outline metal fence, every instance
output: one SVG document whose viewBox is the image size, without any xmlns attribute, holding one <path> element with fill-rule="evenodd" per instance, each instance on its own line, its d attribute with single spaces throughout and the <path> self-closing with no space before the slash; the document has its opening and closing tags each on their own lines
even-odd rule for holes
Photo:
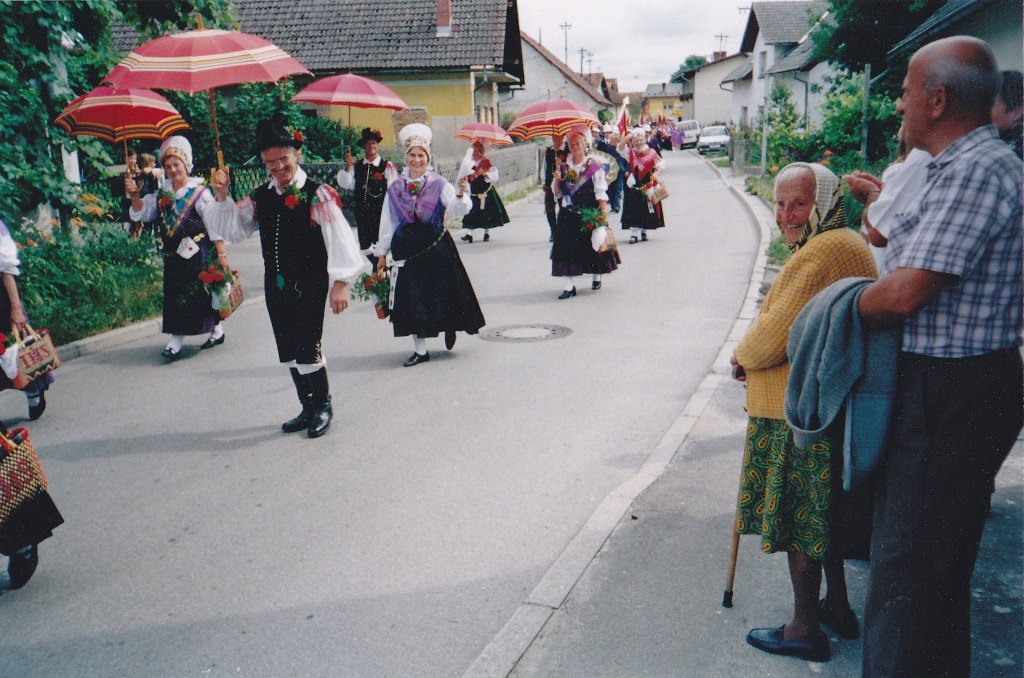
<svg viewBox="0 0 1024 678">
<path fill-rule="evenodd" d="M 499 169 L 501 178 L 499 187 L 529 185 L 538 180 L 543 149 L 533 143 L 493 149 L 488 153 L 492 161 Z M 121 211 L 119 218 L 127 222 L 127 201 L 124 196 L 122 176 L 118 175 L 111 178 L 82 183 L 83 192 L 92 193 L 108 204 Z M 234 200 L 240 200 L 249 195 L 252 190 L 270 178 L 263 165 L 241 165 L 230 167 L 231 180 L 230 193 Z M 340 163 L 301 164 L 308 176 L 319 183 L 328 184 L 337 189 L 336 175 L 344 165 Z M 437 160 L 434 166 L 438 173 L 454 183 L 462 158 L 446 158 Z M 354 223 L 353 216 L 347 208 L 353 192 L 339 190 L 345 208 L 345 217 Z M 210 177 L 210 168 L 196 168 L 197 176 Z"/>
</svg>

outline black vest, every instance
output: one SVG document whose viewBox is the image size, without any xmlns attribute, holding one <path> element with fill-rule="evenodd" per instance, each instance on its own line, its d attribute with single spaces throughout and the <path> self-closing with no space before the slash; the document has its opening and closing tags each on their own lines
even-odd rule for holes
<svg viewBox="0 0 1024 678">
<path fill-rule="evenodd" d="M 362 159 L 354 165 L 354 197 L 358 206 L 374 206 L 378 208 L 383 204 L 388 186 L 385 171 L 387 164 L 385 160 L 381 159 L 379 166 L 374 166 Z M 380 179 L 374 178 L 374 174 L 380 174 Z"/>
<path fill-rule="evenodd" d="M 327 277 L 327 253 L 320 226 L 311 219 L 311 203 L 320 185 L 308 178 L 300 191 L 300 202 L 290 209 L 286 204 L 287 193 L 280 196 L 272 186 L 265 184 L 255 188 L 251 195 L 256 207 L 256 217 L 260 227 L 262 249 L 267 277 L 272 278 L 279 274 L 287 280 Z"/>
</svg>

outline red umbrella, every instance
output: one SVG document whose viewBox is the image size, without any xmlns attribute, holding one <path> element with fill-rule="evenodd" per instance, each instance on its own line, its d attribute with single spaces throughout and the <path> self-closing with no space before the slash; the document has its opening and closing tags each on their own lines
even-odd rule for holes
<svg viewBox="0 0 1024 678">
<path fill-rule="evenodd" d="M 465 125 L 460 128 L 454 136 L 454 138 L 472 142 L 477 139 L 486 139 L 492 146 L 503 146 L 512 145 L 513 141 L 504 128 L 490 123 L 482 122 L 473 122 Z"/>
<path fill-rule="evenodd" d="M 162 139 L 172 133 L 190 127 L 172 105 L 162 95 L 143 88 L 119 88 L 108 86 L 99 86 L 73 100 L 54 121 L 74 137 L 83 136 L 97 137 L 112 143 L 124 142 L 127 156 L 127 140 L 137 138 Z"/>
<path fill-rule="evenodd" d="M 275 82 L 285 76 L 299 74 L 313 75 L 301 63 L 265 39 L 251 34 L 215 29 L 201 29 L 162 37 L 146 42 L 128 55 L 104 78 L 104 82 L 123 87 L 143 87 L 180 90 L 191 94 L 203 90 L 209 90 L 211 113 L 219 164 L 223 166 L 214 105 L 214 87 L 250 82 Z"/>
<path fill-rule="evenodd" d="M 508 135 L 525 140 L 552 135 L 565 135 L 574 125 L 583 124 L 589 126 L 599 122 L 598 118 L 588 110 L 570 101 L 564 100 L 557 100 L 537 103 L 526 107 L 513 122 L 508 129 Z"/>
<path fill-rule="evenodd" d="M 291 101 L 324 105 L 349 105 L 349 124 L 351 124 L 351 107 L 398 110 L 407 109 L 407 104 L 389 88 L 374 80 L 350 73 L 327 77 L 312 83 L 292 97 Z"/>
</svg>

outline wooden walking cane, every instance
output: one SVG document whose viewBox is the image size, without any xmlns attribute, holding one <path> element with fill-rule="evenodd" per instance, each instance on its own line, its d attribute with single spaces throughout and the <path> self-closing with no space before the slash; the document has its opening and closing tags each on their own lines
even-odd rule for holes
<svg viewBox="0 0 1024 678">
<path fill-rule="evenodd" d="M 733 608 L 733 589 L 738 556 L 738 551 L 740 540 L 740 534 L 738 530 L 738 519 L 740 504 L 740 496 L 742 488 L 743 474 L 743 466 L 741 461 L 741 469 L 740 490 L 737 495 L 736 509 L 734 513 L 734 518 L 732 524 L 732 534 L 729 561 L 727 572 L 725 589 L 723 593 L 722 606 L 726 608 Z"/>
</svg>

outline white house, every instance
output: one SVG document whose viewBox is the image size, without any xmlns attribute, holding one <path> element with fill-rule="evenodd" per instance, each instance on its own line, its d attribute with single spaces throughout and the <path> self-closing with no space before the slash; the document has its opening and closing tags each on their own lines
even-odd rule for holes
<svg viewBox="0 0 1024 678">
<path fill-rule="evenodd" d="M 715 53 L 713 61 L 698 68 L 692 73 L 693 87 L 693 118 L 705 125 L 716 123 L 731 123 L 735 125 L 737 121 L 732 108 L 733 86 L 723 86 L 723 80 L 738 67 L 748 62 L 748 55 L 741 53 L 725 56 L 725 52 Z"/>
<path fill-rule="evenodd" d="M 940 8 L 908 36 L 889 51 L 887 58 L 890 62 L 909 57 L 912 52 L 925 43 L 952 35 L 971 35 L 986 41 L 993 47 L 1000 70 L 1024 70 L 1024 49 L 1022 41 L 1022 3 L 1018 0 L 951 0 Z"/>
<path fill-rule="evenodd" d="M 512 113 L 518 114 L 525 107 L 541 101 L 563 99 L 571 101 L 595 112 L 605 109 L 613 109 L 613 104 L 609 98 L 595 88 L 587 79 L 573 71 L 548 49 L 522 31 L 521 34 L 524 73 L 529 74 L 524 88 L 513 91 L 502 99 L 500 106 L 503 118 Z"/>
<path fill-rule="evenodd" d="M 745 66 L 737 66 L 736 73 L 728 73 L 722 82 L 724 86 L 732 82 L 732 118 L 739 126 L 749 126 L 755 124 L 766 97 L 770 92 L 773 76 L 771 69 L 794 51 L 803 42 L 808 41 L 807 35 L 812 27 L 828 9 L 827 2 L 815 0 L 792 2 L 752 2 L 739 51 L 750 54 L 749 86 L 745 84 L 747 75 L 737 78 L 737 73 L 747 70 Z M 791 86 L 794 95 L 793 100 L 799 115 L 804 116 L 806 108 L 802 92 Z M 796 84 L 807 79 L 795 77 L 804 71 L 787 71 L 779 76 Z"/>
</svg>

